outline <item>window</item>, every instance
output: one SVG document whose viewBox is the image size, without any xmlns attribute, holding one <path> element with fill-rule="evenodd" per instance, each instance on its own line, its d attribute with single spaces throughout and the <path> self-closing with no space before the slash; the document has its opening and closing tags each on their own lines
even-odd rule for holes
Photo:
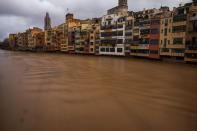
<svg viewBox="0 0 197 131">
<path fill-rule="evenodd" d="M 134 29 L 134 33 L 139 33 L 139 29 Z"/>
<path fill-rule="evenodd" d="M 93 36 L 91 36 L 91 39 L 93 39 Z"/>
<path fill-rule="evenodd" d="M 126 47 L 125 50 L 128 50 L 126 51 L 130 50 L 130 47 Z"/>
<path fill-rule="evenodd" d="M 118 22 L 124 22 L 125 20 L 125 18 L 123 17 L 121 18 L 120 19 L 119 17 Z"/>
<path fill-rule="evenodd" d="M 186 13 L 189 13 L 189 7 L 186 8 Z"/>
<path fill-rule="evenodd" d="M 152 39 L 150 42 L 150 44 L 155 45 L 159 44 L 159 40 L 157 39 Z"/>
<path fill-rule="evenodd" d="M 93 50 L 95 49 L 91 48 L 91 52 L 95 51 Z"/>
<path fill-rule="evenodd" d="M 144 22 L 140 22 L 140 26 L 142 27 L 145 26 L 149 26 L 150 25 L 150 21 L 142 21 Z"/>
<path fill-rule="evenodd" d="M 165 19 L 165 26 L 169 25 L 168 24 L 168 19 Z"/>
<path fill-rule="evenodd" d="M 108 21 L 108 25 L 111 25 L 111 21 Z"/>
<path fill-rule="evenodd" d="M 118 31 L 118 36 L 123 36 L 123 31 Z"/>
<path fill-rule="evenodd" d="M 181 14 L 184 14 L 184 8 L 180 9 L 178 11 L 179 16 Z"/>
<path fill-rule="evenodd" d="M 156 25 L 160 24 L 160 20 L 155 20 L 151 22 L 151 25 Z"/>
<path fill-rule="evenodd" d="M 126 31 L 125 36 L 132 36 L 132 32 L 127 32 Z"/>
<path fill-rule="evenodd" d="M 151 34 L 159 34 L 159 29 L 151 29 Z"/>
<path fill-rule="evenodd" d="M 141 29 L 140 32 L 141 35 L 145 35 L 150 34 L 150 29 Z"/>
<path fill-rule="evenodd" d="M 132 53 L 136 53 L 136 50 L 131 49 L 130 52 Z"/>
<path fill-rule="evenodd" d="M 197 37 L 192 37 L 192 44 L 196 44 L 197 43 L 196 39 L 197 41 Z"/>
<path fill-rule="evenodd" d="M 161 39 L 161 44 L 163 44 L 163 41 Z"/>
<path fill-rule="evenodd" d="M 109 48 L 106 48 L 106 52 L 109 52 Z"/>
<path fill-rule="evenodd" d="M 128 26 L 124 29 L 127 30 L 132 30 L 132 26 Z"/>
<path fill-rule="evenodd" d="M 183 38 L 174 38 L 173 43 L 174 44 L 183 44 Z"/>
<path fill-rule="evenodd" d="M 110 48 L 110 52 L 115 52 L 115 48 Z"/>
<path fill-rule="evenodd" d="M 118 28 L 123 28 L 123 27 L 122 23 L 121 25 L 118 25 Z"/>
<path fill-rule="evenodd" d="M 140 40 L 140 44 L 149 44 L 149 38 L 143 38 L 141 39 Z"/>
<path fill-rule="evenodd" d="M 168 31 L 166 27 L 165 30 L 164 35 L 167 36 L 167 31 Z"/>
<path fill-rule="evenodd" d="M 156 50 L 150 50 L 150 54 L 158 54 L 158 51 Z"/>
<path fill-rule="evenodd" d="M 173 17 L 173 22 L 177 22 L 186 21 L 187 19 L 187 15 L 183 15 L 185 14 L 181 15 L 177 15 Z"/>
<path fill-rule="evenodd" d="M 122 53 L 123 49 L 121 48 L 117 48 L 117 52 L 120 53 Z"/>
<path fill-rule="evenodd" d="M 101 40 L 101 44 L 116 44 L 118 42 L 115 40 Z"/>
<path fill-rule="evenodd" d="M 163 48 L 162 47 L 161 52 L 169 52 L 169 49 L 167 48 Z"/>
<path fill-rule="evenodd" d="M 105 48 L 101 48 L 100 50 L 101 52 L 105 52 Z"/>
<path fill-rule="evenodd" d="M 164 41 L 164 45 L 165 47 L 167 43 L 167 39 L 165 37 Z"/>
<path fill-rule="evenodd" d="M 170 45 L 170 40 L 168 40 L 168 45 Z"/>
<path fill-rule="evenodd" d="M 139 36 L 134 36 L 133 39 L 134 41 L 138 41 L 139 40 Z"/>
<path fill-rule="evenodd" d="M 139 26 L 139 21 L 135 21 L 137 22 L 134 22 L 134 26 Z"/>
<path fill-rule="evenodd" d="M 161 33 L 163 33 L 163 29 L 161 29 Z"/>
<path fill-rule="evenodd" d="M 99 49 L 99 46 L 95 46 L 95 49 Z"/>
<path fill-rule="evenodd" d="M 149 50 L 145 50 L 141 49 L 143 50 L 136 50 L 136 53 L 149 54 Z"/>
<path fill-rule="evenodd" d="M 117 42 L 117 44 L 123 44 L 123 39 L 118 39 Z"/>
<path fill-rule="evenodd" d="M 174 26 L 173 29 L 173 33 L 182 32 L 186 32 L 186 25 L 182 25 L 180 26 Z"/>
<path fill-rule="evenodd" d="M 51 31 L 48 31 L 48 35 L 50 36 L 51 35 Z"/>
<path fill-rule="evenodd" d="M 92 43 L 91 41 L 91 45 L 94 45 L 93 41 Z"/>
<path fill-rule="evenodd" d="M 172 53 L 184 53 L 184 49 L 172 49 Z"/>
<path fill-rule="evenodd" d="M 132 39 L 125 39 L 125 43 L 128 44 L 130 44 L 132 41 Z"/>
<path fill-rule="evenodd" d="M 170 34 L 171 30 L 169 27 L 169 32 Z"/>
</svg>

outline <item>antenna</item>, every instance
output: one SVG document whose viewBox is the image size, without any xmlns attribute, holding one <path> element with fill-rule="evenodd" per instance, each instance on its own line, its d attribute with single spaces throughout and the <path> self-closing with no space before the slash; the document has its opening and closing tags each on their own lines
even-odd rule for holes
<svg viewBox="0 0 197 131">
<path fill-rule="evenodd" d="M 66 12 L 69 13 L 69 8 L 67 8 Z"/>
<path fill-rule="evenodd" d="M 179 6 L 182 6 L 183 5 L 183 1 L 182 0 L 178 0 L 179 4 Z"/>
</svg>

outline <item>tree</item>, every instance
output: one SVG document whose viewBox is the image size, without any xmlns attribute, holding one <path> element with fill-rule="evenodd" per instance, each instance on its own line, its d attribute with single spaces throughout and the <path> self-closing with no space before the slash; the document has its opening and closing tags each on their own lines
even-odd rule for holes
<svg viewBox="0 0 197 131">
<path fill-rule="evenodd" d="M 3 42 L 0 42 L 0 47 L 3 49 L 10 49 L 9 44 L 9 39 L 7 38 L 5 38 Z"/>
</svg>

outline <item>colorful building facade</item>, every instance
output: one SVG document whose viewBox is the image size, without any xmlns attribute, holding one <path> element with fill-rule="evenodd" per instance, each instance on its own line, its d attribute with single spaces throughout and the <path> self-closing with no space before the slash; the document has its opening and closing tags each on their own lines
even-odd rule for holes
<svg viewBox="0 0 197 131">
<path fill-rule="evenodd" d="M 154 59 L 161 59 L 165 58 L 181 60 L 187 62 L 197 62 L 197 0 L 193 0 L 193 1 L 180 6 L 170 11 L 168 7 L 163 6 L 159 9 L 146 9 L 137 12 L 129 11 L 128 10 L 127 0 L 119 0 L 119 4 L 118 6 L 107 11 L 107 14 L 100 18 L 96 18 L 84 20 L 74 19 L 74 15 L 70 13 L 66 14 L 65 23 L 51 28 L 51 20 L 47 12 L 44 22 L 45 26 L 44 32 L 38 28 L 29 29 L 22 33 L 14 34 L 10 34 L 9 38 L 11 50 L 26 50 L 59 51 L 69 53 L 92 55 L 103 55 L 126 56 L 133 56 Z"/>
</svg>

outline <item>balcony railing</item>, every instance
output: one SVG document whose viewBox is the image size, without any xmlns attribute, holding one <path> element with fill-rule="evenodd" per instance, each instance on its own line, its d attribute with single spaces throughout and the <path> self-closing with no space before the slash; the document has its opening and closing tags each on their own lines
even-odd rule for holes
<svg viewBox="0 0 197 131">
<path fill-rule="evenodd" d="M 113 29 L 117 29 L 117 26 L 103 26 L 102 25 L 101 30 L 108 30 Z"/>
<path fill-rule="evenodd" d="M 187 15 L 183 14 L 179 15 L 177 15 L 173 17 L 173 22 L 180 22 L 188 20 L 187 19 Z"/>
<path fill-rule="evenodd" d="M 132 30 L 132 26 L 128 26 L 124 29 L 127 30 Z"/>
</svg>

